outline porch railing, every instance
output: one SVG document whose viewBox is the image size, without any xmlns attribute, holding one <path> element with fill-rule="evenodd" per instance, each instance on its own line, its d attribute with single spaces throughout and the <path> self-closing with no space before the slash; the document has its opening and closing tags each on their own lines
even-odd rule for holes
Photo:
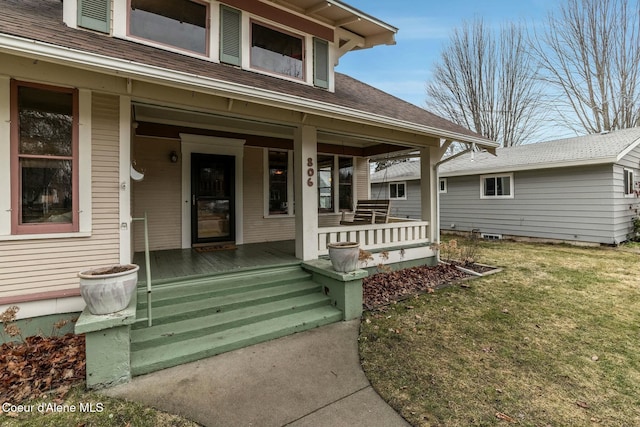
<svg viewBox="0 0 640 427">
<path fill-rule="evenodd" d="M 393 222 L 385 224 L 373 224 L 327 227 L 322 227 L 318 229 L 318 255 L 324 255 L 328 254 L 327 244 L 337 242 L 356 242 L 360 243 L 360 248 L 366 250 L 377 249 L 406 244 L 429 243 L 430 241 L 428 231 L 429 221 L 403 221 L 401 222 Z"/>
</svg>

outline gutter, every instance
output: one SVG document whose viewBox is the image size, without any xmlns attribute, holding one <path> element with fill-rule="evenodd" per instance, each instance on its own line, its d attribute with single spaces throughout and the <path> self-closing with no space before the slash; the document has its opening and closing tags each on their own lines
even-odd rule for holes
<svg viewBox="0 0 640 427">
<path fill-rule="evenodd" d="M 488 148 L 497 147 L 497 143 L 478 137 L 470 136 L 375 114 L 337 105 L 290 95 L 283 95 L 278 92 L 177 71 L 171 71 L 163 68 L 64 47 L 0 33 L 0 51 L 20 56 L 31 57 L 48 60 L 63 65 L 72 64 L 86 70 L 153 83 L 161 83 L 167 86 L 184 88 L 214 95 L 234 98 L 245 101 L 282 108 L 295 109 L 305 113 L 343 120 L 355 121 L 365 124 L 376 126 L 382 125 L 399 130 L 418 133 L 434 137 L 450 139 L 461 142 L 472 143 Z"/>
</svg>

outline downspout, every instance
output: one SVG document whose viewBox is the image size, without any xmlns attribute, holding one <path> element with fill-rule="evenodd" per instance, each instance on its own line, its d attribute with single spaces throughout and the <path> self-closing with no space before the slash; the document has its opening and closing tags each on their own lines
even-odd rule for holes
<svg viewBox="0 0 640 427">
<path fill-rule="evenodd" d="M 435 242 L 438 246 L 440 243 L 440 209 L 440 189 L 439 172 L 438 170 L 440 165 L 473 151 L 473 146 L 476 144 L 467 144 L 468 148 L 467 149 L 436 162 L 433 167 L 434 171 L 433 171 L 437 181 L 437 196 L 436 194 L 438 208 L 437 211 L 437 224 L 438 229 L 437 238 L 437 242 Z M 440 251 L 438 248 L 436 258 L 438 265 L 441 261 L 440 256 Z"/>
</svg>

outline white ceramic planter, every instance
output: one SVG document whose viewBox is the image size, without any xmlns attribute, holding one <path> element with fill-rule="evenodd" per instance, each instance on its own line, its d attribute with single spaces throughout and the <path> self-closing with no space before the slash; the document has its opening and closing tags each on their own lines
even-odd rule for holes
<svg viewBox="0 0 640 427">
<path fill-rule="evenodd" d="M 350 272 L 358 269 L 359 251 L 359 243 L 355 242 L 339 242 L 337 243 L 332 243 L 328 244 L 329 256 L 334 270 L 341 272 Z"/>
<path fill-rule="evenodd" d="M 97 315 L 114 313 L 125 309 L 129 304 L 136 289 L 139 266 L 134 264 L 120 265 L 83 271 L 78 274 L 80 281 L 80 292 L 87 305 L 90 313 Z"/>
</svg>

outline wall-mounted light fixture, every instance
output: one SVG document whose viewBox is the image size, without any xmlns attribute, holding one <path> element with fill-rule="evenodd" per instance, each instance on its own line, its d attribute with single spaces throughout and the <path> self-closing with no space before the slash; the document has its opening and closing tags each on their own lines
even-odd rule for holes
<svg viewBox="0 0 640 427">
<path fill-rule="evenodd" d="M 169 156 L 171 162 L 173 163 L 177 163 L 179 158 L 178 155 L 176 151 L 171 151 L 170 155 Z"/>
</svg>

